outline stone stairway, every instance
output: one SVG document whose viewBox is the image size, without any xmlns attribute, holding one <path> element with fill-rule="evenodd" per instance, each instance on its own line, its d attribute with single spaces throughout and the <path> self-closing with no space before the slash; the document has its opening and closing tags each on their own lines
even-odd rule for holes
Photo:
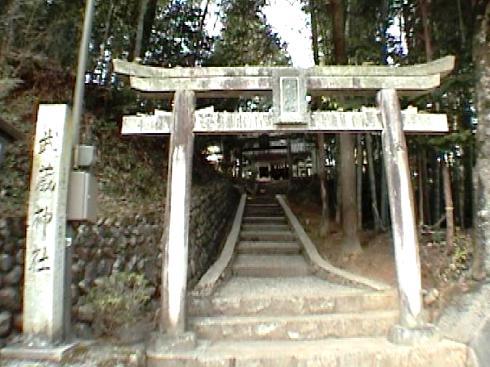
<svg viewBox="0 0 490 367">
<path fill-rule="evenodd" d="M 190 325 L 199 338 L 210 340 L 309 340 L 333 337 L 384 336 L 397 319 L 396 298 L 394 293 L 375 294 L 363 293 L 355 288 L 332 284 L 312 275 L 310 268 L 301 252 L 301 247 L 289 226 L 283 210 L 275 198 L 262 197 L 254 200 L 248 200 L 245 209 L 235 259 L 232 265 L 232 279 L 214 295 L 210 304 L 199 305 L 191 310 Z"/>
<path fill-rule="evenodd" d="M 194 296 L 189 300 L 188 311 L 189 315 L 188 328 L 194 332 L 199 340 L 194 350 L 173 351 L 168 353 L 148 353 L 148 366 L 159 366 L 306 366 L 364 367 L 385 366 L 466 366 L 466 347 L 446 341 L 427 347 L 412 348 L 396 346 L 388 342 L 386 337 L 390 329 L 398 320 L 398 303 L 396 290 L 375 291 L 330 282 L 315 276 L 302 253 L 302 247 L 290 227 L 282 209 L 274 197 L 261 197 L 254 200 L 247 200 L 233 262 L 231 266 L 232 277 L 209 296 Z"/>
<path fill-rule="evenodd" d="M 271 198 L 262 198 L 247 202 L 246 206 L 239 239 L 240 241 L 237 246 L 237 255 L 232 268 L 234 276 L 263 277 L 292 277 L 307 276 L 310 271 L 305 259 L 300 253 L 300 246 L 288 225 L 287 220 L 282 209 L 277 202 Z"/>
</svg>

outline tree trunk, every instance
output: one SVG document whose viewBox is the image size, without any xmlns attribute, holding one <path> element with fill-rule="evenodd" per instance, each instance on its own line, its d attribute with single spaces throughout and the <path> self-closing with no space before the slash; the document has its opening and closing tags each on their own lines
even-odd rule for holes
<svg viewBox="0 0 490 367">
<path fill-rule="evenodd" d="M 146 10 L 144 21 L 143 31 L 142 44 L 142 48 L 141 50 L 142 54 L 142 58 L 144 58 L 145 53 L 148 48 L 150 42 L 150 38 L 154 23 L 158 4 L 158 0 L 148 0 L 148 4 Z M 166 6 L 168 2 L 167 0 L 164 5 Z"/>
<path fill-rule="evenodd" d="M 454 209 L 451 188 L 451 181 L 449 167 L 447 163 L 443 163 L 442 171 L 444 192 L 445 205 L 446 219 L 446 244 L 449 250 L 453 246 L 454 233 L 454 217 L 453 213 Z"/>
<path fill-rule="evenodd" d="M 461 4 L 461 0 L 457 0 L 458 12 L 459 30 L 461 41 L 461 45 L 463 50 L 464 49 L 466 45 L 466 32 L 463 17 Z"/>
<path fill-rule="evenodd" d="M 210 0 L 207 0 L 205 4 L 205 6 L 202 12 L 201 17 L 199 28 L 199 31 L 202 33 L 204 29 L 204 27 L 206 23 L 205 21 L 209 10 Z"/>
<path fill-rule="evenodd" d="M 366 133 L 366 144 L 368 164 L 368 172 L 370 185 L 371 201 L 372 214 L 374 222 L 374 227 L 376 231 L 379 231 L 384 227 L 379 214 L 377 198 L 376 181 L 374 162 L 373 150 L 372 143 L 372 137 L 370 133 Z"/>
<path fill-rule="evenodd" d="M 15 14 L 18 13 L 21 2 L 17 0 L 11 0 L 7 2 L 5 8 L 6 10 L 3 17 L 3 21 L 5 22 L 5 30 L 4 34 L 0 36 L 0 71 L 4 66 L 6 62 L 8 56 L 10 52 L 11 45 L 16 44 L 14 39 L 15 35 L 15 21 L 16 17 Z"/>
<path fill-rule="evenodd" d="M 136 35 L 135 39 L 134 56 L 136 58 L 141 58 L 143 57 L 142 52 L 144 29 L 145 13 L 146 15 L 148 4 L 148 0 L 140 0 L 140 6 L 138 20 Z"/>
<path fill-rule="evenodd" d="M 402 11 L 400 17 L 399 21 L 400 25 L 400 33 L 406 34 L 405 35 L 407 46 L 409 50 L 414 48 L 414 41 L 417 37 L 414 37 L 413 24 L 413 15 L 411 9 L 412 4 L 403 2 L 402 5 Z"/>
<path fill-rule="evenodd" d="M 110 33 L 113 13 L 115 8 L 114 1 L 111 0 L 110 3 L 109 10 L 107 14 L 104 26 L 104 35 L 101 42 L 99 46 L 99 62 L 104 65 L 105 62 L 105 53 L 106 45 L 108 44 L 109 40 Z M 112 68 L 112 63 L 108 63 L 106 66 L 108 70 L 107 69 L 107 74 L 110 75 Z M 104 103 L 107 104 L 107 98 Z M 104 107 L 107 109 L 107 106 Z M 106 82 L 107 84 L 107 79 Z M 110 82 L 110 78 L 109 79 Z"/>
<path fill-rule="evenodd" d="M 128 6 L 130 15 L 128 17 L 130 24 L 129 23 L 130 28 L 129 39 L 128 60 L 133 60 L 139 55 L 136 55 L 137 40 L 138 26 L 140 18 L 141 5 L 141 1 L 146 1 L 144 0 L 135 1 L 131 6 Z"/>
<path fill-rule="evenodd" d="M 317 134 L 318 158 L 319 163 L 317 165 L 320 183 L 320 189 L 322 208 L 322 214 L 319 226 L 319 233 L 321 237 L 325 237 L 328 233 L 329 229 L 329 218 L 328 197 L 325 179 L 325 159 L 324 138 L 324 134 L 322 133 Z M 318 34 L 318 15 L 315 0 L 309 0 L 311 25 L 312 39 L 312 46 L 314 62 L 315 65 L 319 65 L 320 61 L 319 53 Z M 318 107 L 319 101 L 316 97 L 312 101 L 314 107 Z M 290 149 L 290 145 L 288 145 L 288 149 Z"/>
<path fill-rule="evenodd" d="M 223 156 L 222 163 L 222 170 L 225 175 L 229 177 L 231 172 L 230 172 L 232 165 L 231 157 L 232 153 L 230 145 L 226 140 L 226 137 L 222 137 L 221 140 L 222 152 Z"/>
<path fill-rule="evenodd" d="M 336 64 L 344 65 L 348 62 L 346 50 L 345 23 L 345 15 L 344 4 L 343 0 L 331 0 L 332 21 L 333 25 L 333 37 L 335 60 Z"/>
<path fill-rule="evenodd" d="M 341 159 L 337 159 L 336 162 L 336 197 L 335 216 L 335 220 L 336 224 L 340 226 L 340 225 L 342 221 L 342 202 L 341 177 L 341 173 L 342 169 L 341 164 Z M 337 148 L 338 152 L 337 157 L 340 157 L 341 153 L 340 152 L 340 147 Z M 340 139 L 338 134 L 337 138 L 337 142 L 340 146 Z"/>
<path fill-rule="evenodd" d="M 474 193 L 473 190 L 473 182 L 472 178 L 473 176 L 474 146 L 472 141 L 466 148 L 463 156 L 464 164 L 465 175 L 464 179 L 465 195 L 465 228 L 472 228 L 473 224 L 472 222 L 473 204 L 473 197 Z"/>
<path fill-rule="evenodd" d="M 140 0 L 140 5 L 137 28 L 136 32 L 134 52 L 134 57 L 137 58 L 144 59 L 146 50 L 147 50 L 156 13 L 157 5 L 157 0 Z"/>
<path fill-rule="evenodd" d="M 201 7 L 202 11 L 200 17 L 199 30 L 199 34 L 203 35 L 204 33 L 204 29 L 206 22 L 206 18 L 208 14 L 210 2 L 210 0 L 206 0 L 206 2 L 203 10 Z M 201 58 L 201 54 L 204 44 L 205 38 L 201 37 L 198 42 L 199 42 L 199 46 L 196 54 L 195 52 L 191 57 L 191 61 L 190 65 L 193 66 L 198 66 L 197 62 L 196 61 Z"/>
<path fill-rule="evenodd" d="M 441 193 L 440 189 L 441 185 L 441 172 L 440 165 L 437 159 L 437 155 L 434 155 L 435 164 L 434 165 L 434 202 L 433 217 L 436 224 L 439 219 L 441 215 Z"/>
<path fill-rule="evenodd" d="M 355 192 L 356 190 L 355 184 L 356 180 L 356 168 L 354 162 L 354 134 L 340 134 L 340 140 L 341 160 L 340 164 L 341 170 L 340 182 L 341 188 L 342 226 L 343 232 L 342 249 L 345 254 L 350 255 L 354 255 L 362 252 L 358 235 L 357 212 L 357 204 Z"/>
<path fill-rule="evenodd" d="M 322 49 L 323 57 L 319 59 L 319 65 L 324 66 L 330 62 L 331 62 L 331 52 L 330 35 L 326 26 L 324 24 L 323 27 L 320 27 L 319 30 L 322 41 L 321 45 Z M 317 18 L 320 19 L 320 17 Z"/>
<path fill-rule="evenodd" d="M 315 0 L 311 0 L 309 1 L 310 9 L 311 28 L 312 38 L 312 46 L 314 62 L 315 65 L 319 65 L 320 61 L 319 55 L 318 34 L 318 17 Z"/>
<path fill-rule="evenodd" d="M 363 157 L 361 139 L 361 134 L 356 134 L 356 141 L 357 145 L 356 150 L 357 154 L 356 155 L 356 175 L 357 193 L 356 197 L 358 205 L 357 206 L 357 213 L 358 229 L 362 231 L 362 175 L 362 165 Z"/>
<path fill-rule="evenodd" d="M 490 269 L 490 261 L 487 247 L 490 246 L 490 2 L 488 2 L 482 19 L 479 31 L 476 33 L 474 43 L 474 59 L 476 70 L 476 105 L 478 113 L 478 124 L 476 136 L 477 145 L 479 149 L 476 153 L 477 155 L 477 160 L 474 172 L 475 197 L 474 222 L 474 257 L 472 269 L 472 273 L 475 278 L 479 279 L 483 278 Z"/>
<path fill-rule="evenodd" d="M 351 11 L 351 0 L 345 0 L 346 4 L 345 19 L 345 38 L 348 39 L 350 38 L 351 34 L 351 23 L 350 19 L 351 19 L 350 15 Z"/>
<path fill-rule="evenodd" d="M 356 174 L 354 159 L 354 134 L 339 134 L 340 152 L 340 161 L 341 173 L 340 177 L 341 191 L 342 222 L 343 234 L 343 251 L 348 254 L 354 254 L 362 251 L 358 235 L 357 213 L 356 186 L 355 180 Z M 335 64 L 345 65 L 348 61 L 346 49 L 345 24 L 345 10 L 343 0 L 331 0 L 331 14 L 333 27 L 332 32 L 334 48 Z"/>
<path fill-rule="evenodd" d="M 427 163 L 426 150 L 422 148 L 420 152 L 418 153 L 423 155 L 422 156 L 419 168 L 419 195 L 421 195 L 421 200 L 419 200 L 420 207 L 419 208 L 420 222 L 421 226 L 425 223 L 431 223 L 429 215 L 430 212 L 429 207 L 427 180 Z M 430 14 L 431 0 L 419 0 L 419 8 L 421 13 L 425 51 L 427 61 L 430 62 L 433 58 L 433 53 L 432 36 L 430 24 Z"/>
<path fill-rule="evenodd" d="M 389 207 L 388 194 L 387 185 L 386 170 L 384 166 L 384 162 L 381 162 L 381 181 L 380 188 L 381 196 L 380 200 L 381 216 L 381 220 L 385 228 L 388 227 L 389 223 Z"/>
<path fill-rule="evenodd" d="M 418 187 L 418 224 L 419 228 L 422 228 L 425 223 L 424 222 L 424 208 L 425 202 L 424 204 L 423 185 L 423 174 L 421 154 L 419 150 L 416 154 L 417 154 L 417 167 L 418 177 L 417 175 Z"/>
<path fill-rule="evenodd" d="M 430 0 L 419 0 L 419 4 L 422 20 L 423 29 L 424 37 L 424 42 L 426 54 L 427 61 L 431 61 L 433 58 L 433 50 L 431 34 L 430 21 Z"/>
<path fill-rule="evenodd" d="M 420 152 L 421 156 L 422 180 L 422 188 L 424 207 L 423 206 L 424 219 L 424 223 L 431 224 L 430 205 L 430 200 L 428 180 L 427 159 L 427 149 L 424 147 Z"/>
<path fill-rule="evenodd" d="M 464 228 L 464 213 L 465 209 L 464 205 L 465 199 L 464 174 L 465 174 L 463 165 L 459 162 L 456 163 L 453 172 L 456 172 L 457 179 L 453 186 L 457 188 L 457 216 L 458 220 L 456 222 L 459 227 Z"/>
<path fill-rule="evenodd" d="M 454 234 L 454 214 L 450 176 L 448 164 L 443 164 L 442 172 L 444 197 L 445 197 L 446 215 L 446 242 L 448 245 L 452 245 Z M 420 0 L 422 18 L 424 30 L 424 41 L 427 61 L 431 61 L 433 58 L 433 51 L 429 18 L 429 12 L 430 0 Z"/>
<path fill-rule="evenodd" d="M 388 50 L 387 33 L 388 23 L 387 18 L 388 20 L 389 6 L 389 0 L 382 0 L 380 16 L 380 22 L 381 44 L 381 63 L 386 66 L 388 62 Z"/>
<path fill-rule="evenodd" d="M 288 174 L 288 190 L 291 191 L 293 187 L 292 185 L 293 183 L 293 162 L 291 148 L 291 139 L 289 136 L 287 139 L 287 154 Z"/>
<path fill-rule="evenodd" d="M 319 231 L 320 236 L 324 237 L 328 234 L 329 228 L 329 212 L 328 195 L 326 185 L 325 160 L 324 133 L 317 134 L 318 144 L 318 171 L 320 183 L 321 198 L 322 206 L 322 213 Z"/>
<path fill-rule="evenodd" d="M 243 173 L 243 151 L 242 146 L 239 146 L 238 149 L 238 162 L 239 162 L 237 175 L 239 180 L 241 181 Z"/>
</svg>

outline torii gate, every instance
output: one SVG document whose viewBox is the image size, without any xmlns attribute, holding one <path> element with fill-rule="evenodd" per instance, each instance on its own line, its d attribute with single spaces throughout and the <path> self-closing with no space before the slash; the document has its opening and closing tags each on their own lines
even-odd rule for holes
<svg viewBox="0 0 490 367">
<path fill-rule="evenodd" d="M 188 229 L 193 141 L 195 134 L 224 134 L 276 132 L 355 132 L 382 131 L 382 141 L 388 188 L 400 305 L 400 323 L 394 328 L 393 341 L 405 342 L 412 337 L 422 337 L 433 332 L 422 320 L 421 278 L 418 243 L 413 205 L 413 197 L 404 131 L 421 133 L 448 132 L 446 115 L 421 113 L 411 110 L 401 111 L 398 96 L 424 95 L 440 85 L 441 78 L 454 68 L 454 57 L 449 56 L 433 62 L 405 67 L 367 66 L 333 66 L 298 69 L 287 67 L 251 67 L 179 68 L 169 69 L 139 65 L 118 60 L 114 61 L 116 73 L 129 75 L 131 87 L 143 93 L 161 97 L 173 97 L 174 103 L 173 112 L 156 111 L 154 115 L 125 116 L 123 120 L 122 134 L 170 134 L 169 166 L 164 227 L 164 251 L 162 269 L 162 307 L 160 332 L 171 337 L 178 337 L 185 334 L 185 312 L 188 254 Z M 256 95 L 273 92 L 273 107 L 271 112 L 217 112 L 195 111 L 195 97 L 229 97 L 239 95 Z M 360 112 L 307 112 L 306 92 L 312 95 L 377 95 L 377 108 L 366 109 Z"/>
</svg>

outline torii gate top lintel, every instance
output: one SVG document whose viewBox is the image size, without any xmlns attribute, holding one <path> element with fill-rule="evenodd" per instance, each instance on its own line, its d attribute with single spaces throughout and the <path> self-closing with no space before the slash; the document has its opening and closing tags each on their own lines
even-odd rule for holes
<svg viewBox="0 0 490 367">
<path fill-rule="evenodd" d="M 298 76 L 306 79 L 306 87 L 311 94 L 317 93 L 324 94 L 332 91 L 336 94 L 350 94 L 354 92 L 364 94 L 373 94 L 382 89 L 394 88 L 402 95 L 423 94 L 439 86 L 441 78 L 450 73 L 454 69 L 455 56 L 447 56 L 428 63 L 401 67 L 365 65 L 359 66 L 344 65 L 315 67 L 303 69 L 291 67 L 277 66 L 213 67 L 167 68 L 147 66 L 120 60 L 114 60 L 114 68 L 116 73 L 128 75 L 130 79 L 131 87 L 139 91 L 147 93 L 170 93 L 180 89 L 192 90 L 206 98 L 209 94 L 216 97 L 216 91 L 224 91 L 223 96 L 233 95 L 233 91 L 270 91 L 274 89 L 274 78 L 285 76 Z"/>
</svg>

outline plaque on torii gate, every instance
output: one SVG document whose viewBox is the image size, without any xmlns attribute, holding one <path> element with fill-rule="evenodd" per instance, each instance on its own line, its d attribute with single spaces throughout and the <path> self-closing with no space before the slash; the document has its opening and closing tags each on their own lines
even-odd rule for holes
<svg viewBox="0 0 490 367">
<path fill-rule="evenodd" d="M 399 96 L 416 96 L 428 93 L 439 86 L 442 78 L 454 69 L 454 56 L 448 56 L 430 63 L 401 67 L 377 66 L 330 66 L 301 69 L 286 67 L 238 67 L 158 68 L 114 60 L 115 72 L 129 76 L 131 87 L 144 95 L 159 98 L 174 98 L 174 112 L 156 111 L 154 115 L 125 116 L 123 120 L 122 134 L 170 134 L 169 171 L 164 236 L 164 261 L 162 269 L 162 319 L 160 331 L 173 337 L 185 334 L 185 305 L 188 239 L 188 208 L 190 196 L 190 169 L 192 161 L 192 143 L 194 134 L 231 134 L 281 132 L 364 132 L 381 131 L 387 179 L 400 304 L 400 323 L 393 329 L 392 340 L 399 343 L 409 343 L 415 338 L 431 336 L 434 329 L 425 324 L 422 315 L 421 279 L 413 200 L 405 137 L 405 133 L 443 133 L 448 131 L 446 114 L 420 113 L 414 108 L 400 111 Z M 269 112 L 215 112 L 207 109 L 195 111 L 194 98 L 208 98 L 264 95 L 273 93 L 273 109 Z M 315 111 L 307 112 L 306 94 L 313 96 L 366 96 L 377 96 L 377 108 L 363 108 L 360 112 Z"/>
</svg>

